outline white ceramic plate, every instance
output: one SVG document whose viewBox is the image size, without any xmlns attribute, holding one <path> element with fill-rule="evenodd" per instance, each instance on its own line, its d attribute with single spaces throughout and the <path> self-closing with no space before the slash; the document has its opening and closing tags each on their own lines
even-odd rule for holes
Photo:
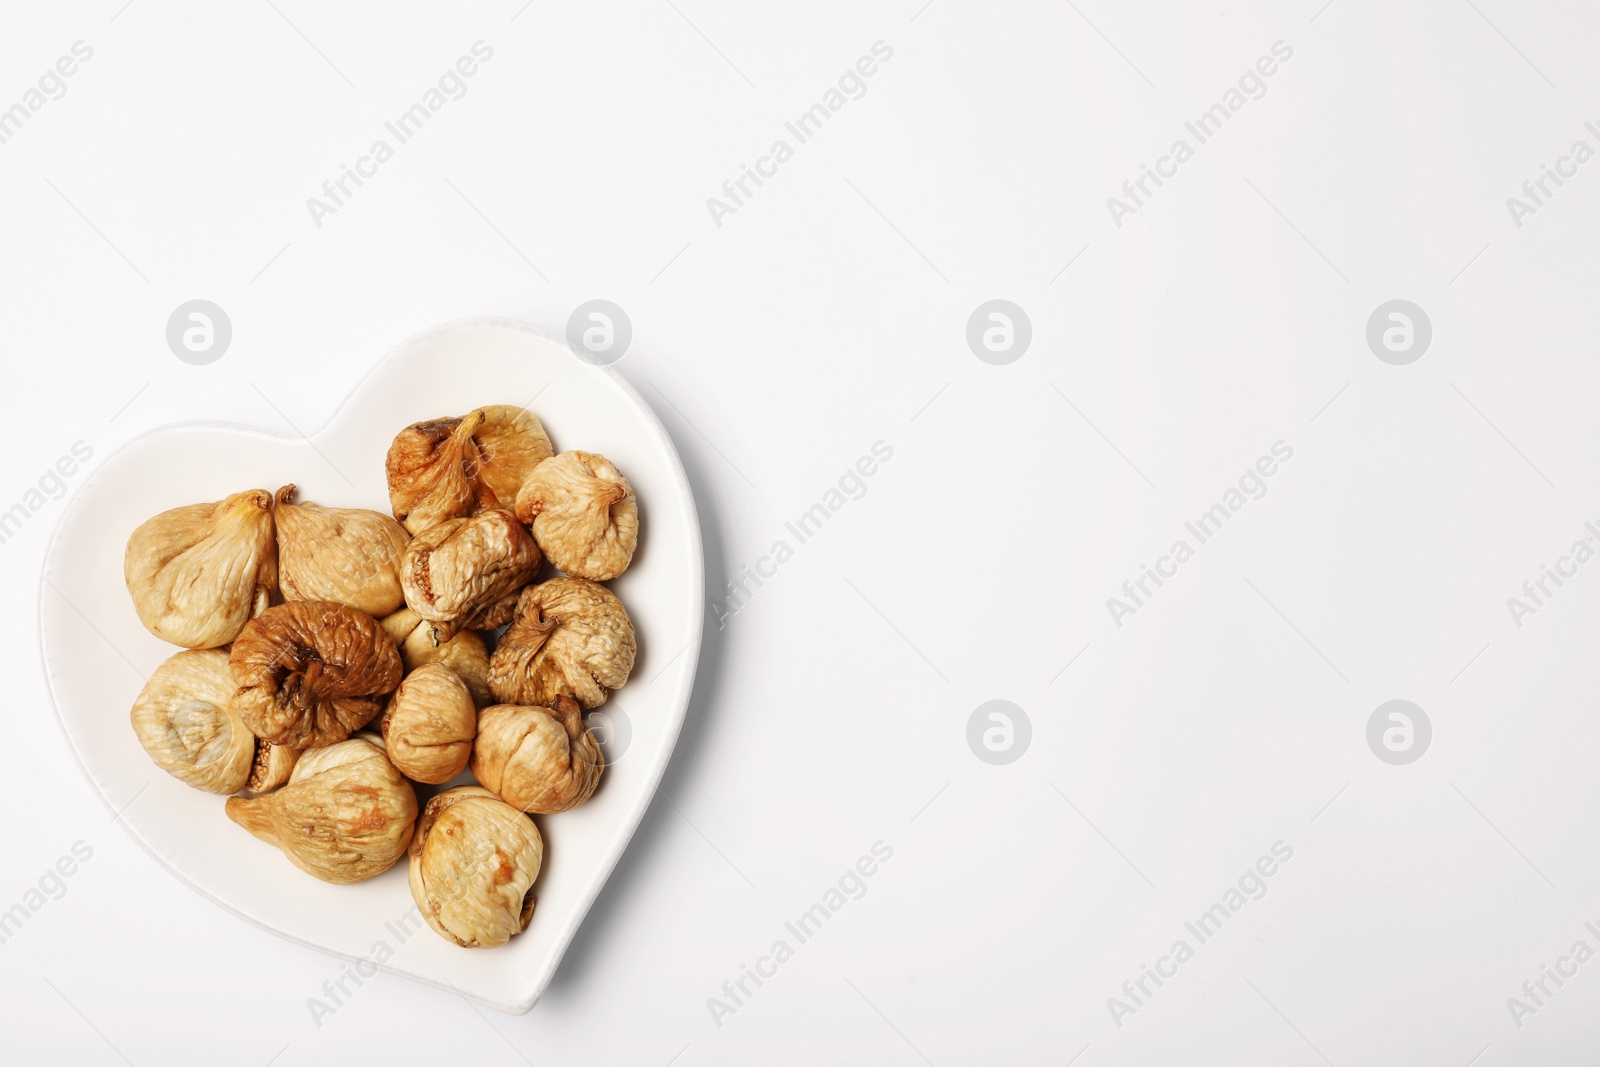
<svg viewBox="0 0 1600 1067">
<path fill-rule="evenodd" d="M 105 461 L 78 490 L 59 523 L 47 555 L 40 593 L 40 635 L 46 678 L 62 728 L 88 780 L 136 841 L 180 880 L 236 915 L 292 941 L 468 996 L 505 1012 L 531 1009 L 653 797 L 685 716 L 702 637 L 703 561 L 698 523 L 687 479 L 667 433 L 639 395 L 616 372 L 584 363 L 557 336 L 508 320 L 471 320 L 444 325 L 404 343 L 366 377 L 325 428 L 306 439 L 217 423 L 168 427 L 135 440 Z M 627 606 L 638 633 L 639 657 L 630 682 L 590 718 L 610 752 L 600 787 L 590 802 L 568 813 L 535 818 L 547 844 L 531 925 L 504 947 L 488 950 L 458 948 L 423 926 L 408 891 L 405 860 L 383 875 L 351 887 L 324 884 L 293 867 L 282 854 L 226 819 L 222 798 L 190 789 L 154 766 L 129 725 L 129 710 L 147 675 L 175 650 L 142 628 L 124 586 L 122 565 L 126 538 L 141 521 L 163 510 L 248 489 L 297 483 L 303 500 L 388 511 L 383 457 L 396 431 L 409 424 L 493 403 L 525 404 L 541 418 L 557 449 L 581 448 L 606 454 L 630 477 L 641 503 L 641 544 L 630 569 L 610 585 Z"/>
</svg>

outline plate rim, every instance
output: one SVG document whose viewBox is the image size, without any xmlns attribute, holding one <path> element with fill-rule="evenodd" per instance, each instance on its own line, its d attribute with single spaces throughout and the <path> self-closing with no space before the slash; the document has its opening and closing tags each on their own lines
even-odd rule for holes
<svg viewBox="0 0 1600 1067">
<path fill-rule="evenodd" d="M 188 420 L 152 427 L 121 443 L 76 487 L 53 522 L 39 570 L 35 616 L 39 665 L 55 722 L 80 773 L 111 818 L 141 849 L 179 882 L 204 899 L 261 930 L 324 955 L 354 963 L 364 961 L 382 972 L 457 995 L 507 1014 L 526 1015 L 540 999 L 597 899 L 632 840 L 673 757 L 693 692 L 704 634 L 704 545 L 694 492 L 675 444 L 653 407 L 615 367 L 581 360 L 562 334 L 507 316 L 484 315 L 449 320 L 417 331 L 390 347 L 356 381 L 320 426 L 297 437 L 253 425 L 217 419 Z M 249 914 L 201 886 L 177 868 L 123 818 L 97 783 L 67 726 L 46 655 L 45 620 L 46 588 L 62 530 L 79 498 L 112 460 L 147 438 L 176 431 L 202 429 L 249 433 L 276 440 L 310 442 L 333 427 L 353 399 L 384 366 L 413 346 L 444 333 L 477 328 L 511 329 L 555 344 L 606 377 L 638 408 L 645 426 L 667 460 L 668 474 L 687 503 L 691 587 L 699 592 L 688 604 L 687 664 L 670 696 L 671 716 L 663 735 L 668 744 L 666 756 L 648 770 L 645 783 L 625 811 L 621 828 L 580 896 L 577 916 L 557 937 L 552 951 L 533 978 L 531 992 L 509 1004 L 466 993 L 450 984 L 318 944 Z"/>
</svg>

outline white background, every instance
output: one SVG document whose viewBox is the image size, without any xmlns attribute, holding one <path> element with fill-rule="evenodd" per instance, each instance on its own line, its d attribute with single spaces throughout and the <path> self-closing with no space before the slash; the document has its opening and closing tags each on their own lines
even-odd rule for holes
<svg viewBox="0 0 1600 1067">
<path fill-rule="evenodd" d="M 7 734 L 0 910 L 81 839 L 94 856 L 0 951 L 0 1026 L 7 1062 L 341 1064 L 358 1055 L 473 1063 L 1571 1064 L 1596 1049 L 1600 962 L 1590 962 L 1519 1028 L 1505 1002 L 1600 920 L 1596 565 L 1516 627 L 1505 603 L 1599 519 L 1592 335 L 1600 164 L 1590 164 L 1518 228 L 1505 203 L 1600 119 L 1596 13 L 1585 5 L 1481 0 L 1194 3 L 729 3 L 217 4 L 113 0 L 5 9 L 0 32 L 0 109 L 82 39 L 94 56 L 0 151 L 5 439 L 2 510 L 81 439 L 100 461 L 131 436 L 187 418 L 230 419 L 286 432 L 318 428 L 378 356 L 416 330 L 463 315 L 506 314 L 559 330 L 580 302 L 605 297 L 631 315 L 634 343 L 618 366 L 658 409 L 684 455 L 702 512 L 711 598 L 880 439 L 894 457 L 722 630 L 710 624 L 689 719 L 658 798 L 543 999 L 525 1018 L 485 1013 L 450 995 L 379 975 L 319 1026 L 306 1005 L 340 964 L 246 926 L 173 882 L 114 825 L 75 768 L 45 696 L 34 629 L 39 568 L 61 501 L 48 501 L 0 550 Z M 1120 629 L 1105 605 L 1279 439 L 1295 454 L 1227 527 Z M 305 205 L 479 39 L 495 51 L 467 87 L 320 229 Z M 1281 39 L 1294 56 L 1137 214 L 1114 225 L 1105 202 Z M 1135 1015 L 1114 1023 L 1107 1002 L 1279 839 L 1294 858 Z M 709 198 L 881 39 L 894 58 L 742 208 L 716 226 Z M 748 1002 L 717 1026 L 707 1004 L 880 839 L 894 858 Z M 226 308 L 235 336 L 222 360 L 195 368 L 167 350 L 166 317 L 194 297 Z M 1032 745 L 1017 763 L 991 767 L 967 748 L 967 717 L 989 699 L 1014 700 L 1032 720 Z M 1367 316 L 1396 297 L 1426 309 L 1435 337 L 1421 361 L 1391 367 L 1366 347 Z M 1393 697 L 1424 707 L 1435 734 L 1421 761 L 1395 768 L 1366 747 L 1367 717 Z M 966 347 L 966 318 L 993 297 L 1026 309 L 1034 341 L 1018 362 L 991 367 Z"/>
</svg>

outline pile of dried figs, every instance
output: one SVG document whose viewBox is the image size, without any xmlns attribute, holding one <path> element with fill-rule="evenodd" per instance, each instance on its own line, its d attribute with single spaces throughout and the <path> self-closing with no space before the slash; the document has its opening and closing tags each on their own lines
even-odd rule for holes
<svg viewBox="0 0 1600 1067">
<path fill-rule="evenodd" d="M 140 620 L 155 635 L 182 648 L 151 675 L 131 710 L 132 727 L 154 763 L 192 787 L 226 797 L 226 816 L 320 880 L 344 885 L 376 876 L 408 853 L 410 892 L 430 927 L 465 948 L 501 946 L 530 923 L 544 842 L 531 815 L 560 813 L 588 801 L 598 786 L 605 760 L 583 716 L 627 681 L 637 655 L 634 628 L 620 600 L 603 584 L 630 566 L 640 532 L 637 500 L 628 479 L 601 454 L 555 451 L 540 421 L 521 407 L 487 406 L 467 415 L 416 423 L 397 434 L 385 459 L 392 514 L 295 501 L 295 486 L 239 492 L 218 502 L 177 507 L 143 522 L 128 539 L 124 577 Z M 444 789 L 419 808 L 415 784 L 443 786 L 469 770 L 479 784 Z M 561 574 L 539 581 L 546 559 Z"/>
</svg>

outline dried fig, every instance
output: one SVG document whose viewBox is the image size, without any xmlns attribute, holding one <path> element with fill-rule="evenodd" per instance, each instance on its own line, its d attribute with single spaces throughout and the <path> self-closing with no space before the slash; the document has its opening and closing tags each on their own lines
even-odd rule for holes
<svg viewBox="0 0 1600 1067">
<path fill-rule="evenodd" d="M 423 619 L 408 607 L 382 618 L 379 623 L 399 646 L 405 671 L 410 672 L 425 664 L 437 662 L 451 668 L 468 687 L 476 707 L 480 709 L 494 703 L 487 681 L 488 654 L 483 638 L 475 631 L 463 630 L 446 640 L 440 640 L 436 625 Z"/>
<path fill-rule="evenodd" d="M 435 623 L 438 640 L 446 640 L 460 629 L 492 629 L 510 620 L 517 592 L 532 579 L 542 561 L 539 550 L 527 531 L 509 512 L 492 508 L 469 518 L 447 520 L 428 528 L 412 540 L 402 558 L 400 575 L 408 607 L 426 620 Z"/>
<path fill-rule="evenodd" d="M 568 575 L 599 581 L 614 579 L 626 569 L 633 557 L 638 541 L 639 518 L 636 496 L 627 478 L 603 455 L 580 451 L 567 451 L 539 463 L 522 487 L 516 501 L 516 517 L 531 526 L 535 540 L 552 564 Z"/>
<path fill-rule="evenodd" d="M 286 785 L 271 794 L 251 799 L 232 797 L 224 805 L 228 817 L 261 839 L 280 848 L 294 865 L 322 880 L 337 884 L 353 884 L 385 871 L 404 854 L 411 840 L 418 808 L 413 787 L 390 762 L 380 743 L 368 733 L 339 743 L 301 754 Z"/>
<path fill-rule="evenodd" d="M 159 666 L 146 683 L 132 707 L 131 720 L 137 738 L 158 766 L 190 786 L 215 794 L 232 794 L 244 786 L 250 776 L 257 742 L 233 706 L 234 688 L 227 651 L 209 649 L 179 651 Z"/>
<path fill-rule="evenodd" d="M 215 648 L 233 641 L 248 619 L 264 610 L 278 585 L 270 492 L 253 490 L 232 495 L 216 503 L 189 505 L 160 513 L 137 527 L 128 540 L 125 556 L 125 581 L 142 624 L 158 638 L 189 648 Z"/>
<path fill-rule="evenodd" d="M 415 902 L 429 926 L 447 940 L 462 947 L 496 947 L 527 928 L 534 908 L 533 885 L 543 861 L 543 840 L 533 820 L 481 787 L 462 786 L 437 794 L 425 806 L 409 850 L 409 885 Z"/>
<path fill-rule="evenodd" d="M 473 741 L 477 728 L 477 711 L 467 685 L 448 667 L 435 662 L 415 669 L 403 680 L 391 698 L 380 725 L 389 758 L 400 771 L 414 781 L 432 784 L 445 784 L 465 770 L 473 750 Z"/>
<path fill-rule="evenodd" d="M 319 600 L 336 602 L 376 616 L 392 612 L 405 603 L 398 574 L 399 560 L 410 538 L 402 526 L 385 514 L 365 509 L 324 507 L 308 502 L 293 504 L 294 484 L 282 487 L 275 496 L 274 517 L 277 533 L 279 584 L 285 601 Z"/>
<path fill-rule="evenodd" d="M 553 454 L 552 445 L 539 419 L 524 409 L 508 405 L 491 405 L 479 409 L 473 414 L 482 415 L 482 423 L 473 434 L 479 456 L 478 479 L 494 500 L 488 505 L 510 511 L 515 507 L 520 489 L 536 467 Z"/>
<path fill-rule="evenodd" d="M 261 796 L 274 791 L 287 783 L 300 754 L 298 749 L 275 745 L 258 739 L 253 764 L 248 778 L 240 793 L 248 797 Z"/>
<path fill-rule="evenodd" d="M 570 696 L 587 709 L 598 706 L 627 681 L 636 657 L 635 630 L 620 600 L 609 589 L 583 578 L 556 578 L 523 590 L 517 603 L 513 620 L 490 659 L 489 687 L 497 702 L 512 704 L 548 706 L 560 695 Z"/>
<path fill-rule="evenodd" d="M 442 643 L 436 643 L 432 637 L 433 629 L 431 624 L 425 624 L 415 629 L 401 648 L 402 658 L 409 671 L 430 663 L 438 663 L 448 667 L 457 674 L 470 691 L 475 708 L 485 707 L 494 702 L 488 686 L 488 652 L 483 638 L 478 632 L 463 630 Z"/>
<path fill-rule="evenodd" d="M 399 653 L 391 639 L 371 616 L 336 603 L 317 601 L 296 601 L 274 606 L 244 626 L 230 653 L 230 669 L 237 685 L 236 706 L 246 725 L 258 736 L 274 744 L 300 749 L 316 748 L 340 742 L 381 712 L 385 698 L 400 682 L 403 673 Z"/>
<path fill-rule="evenodd" d="M 414 535 L 439 522 L 468 516 L 484 508 L 511 508 L 523 480 L 536 464 L 552 454 L 550 443 L 538 419 L 523 410 L 505 405 L 477 409 L 463 418 L 441 418 L 413 424 L 397 434 L 386 457 L 386 471 L 393 515 Z"/>
<path fill-rule="evenodd" d="M 531 813 L 550 814 L 569 810 L 589 800 L 600 780 L 604 761 L 597 742 L 584 721 L 579 704 L 565 695 L 557 696 L 551 708 L 497 704 L 482 711 L 470 766 L 478 782 L 515 808 Z"/>
</svg>

